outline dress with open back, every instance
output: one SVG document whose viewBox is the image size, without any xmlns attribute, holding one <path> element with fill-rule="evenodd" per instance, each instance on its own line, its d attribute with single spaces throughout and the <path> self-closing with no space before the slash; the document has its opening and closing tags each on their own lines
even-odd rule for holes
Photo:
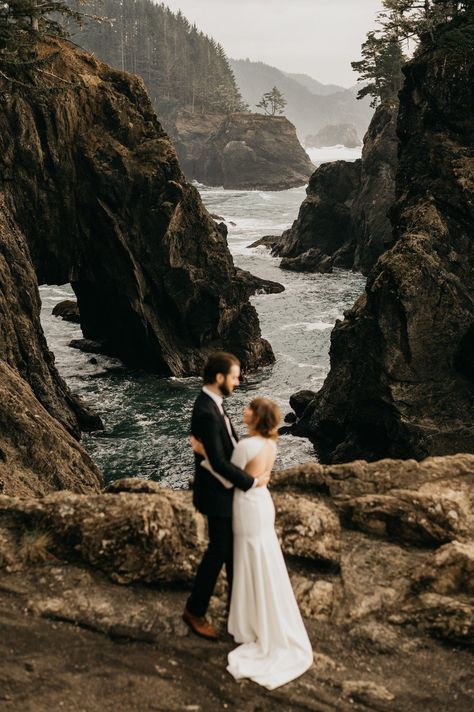
<svg viewBox="0 0 474 712">
<path fill-rule="evenodd" d="M 237 679 L 248 678 L 269 689 L 274 689 L 295 679 L 311 667 L 313 660 L 313 652 L 291 585 L 286 566 L 275 530 L 275 508 L 267 487 L 254 487 L 245 492 L 236 488 L 233 503 L 234 564 L 234 576 L 228 625 L 229 632 L 240 645 L 229 654 L 227 670 Z M 242 469 L 261 452 L 267 442 L 276 448 L 274 441 L 256 435 L 238 442 L 231 461 Z"/>
</svg>

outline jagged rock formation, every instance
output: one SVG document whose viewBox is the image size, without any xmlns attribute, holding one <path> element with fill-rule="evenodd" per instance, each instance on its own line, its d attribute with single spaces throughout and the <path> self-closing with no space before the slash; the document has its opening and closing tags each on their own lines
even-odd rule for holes
<svg viewBox="0 0 474 712">
<path fill-rule="evenodd" d="M 332 466 L 307 464 L 274 474 L 272 482 L 278 529 L 298 601 L 315 648 L 315 666 L 304 678 L 278 691 L 278 699 L 265 692 L 269 710 L 283 704 L 305 710 L 381 710 L 395 712 L 401 709 L 444 711 L 456 693 L 456 711 L 470 712 L 473 699 L 469 679 L 474 641 L 474 455 L 459 455 L 416 462 L 388 460 L 372 463 L 361 461 Z M 192 507 L 190 493 L 166 490 L 152 482 L 130 479 L 113 482 L 105 493 L 87 496 L 60 492 L 37 500 L 0 496 L 0 614 L 10 621 L 3 634 L 13 628 L 10 649 L 18 652 L 25 609 L 31 614 L 27 620 L 30 646 L 32 629 L 57 640 L 45 625 L 52 618 L 68 638 L 68 662 L 82 628 L 122 639 L 131 660 L 140 642 L 154 642 L 153 664 L 162 650 L 167 652 L 154 679 L 164 674 L 170 685 L 166 699 L 178 700 L 183 693 L 182 674 L 176 679 L 163 664 L 187 671 L 191 650 L 213 684 L 231 645 L 227 636 L 211 656 L 209 644 L 189 635 L 179 616 L 204 544 L 204 520 Z M 222 581 L 210 607 L 213 620 L 225 630 L 226 588 Z M 241 694 L 250 693 L 254 708 L 258 687 L 243 685 Z M 445 671 L 433 692 L 432 667 Z M 8 654 L 1 674 L 7 675 L 16 656 Z M 41 661 L 50 658 L 49 646 L 42 644 Z M 206 698 L 207 709 L 221 709 L 219 699 L 212 703 Z M 63 663 L 56 664 L 55 679 L 62 679 Z M 142 679 L 139 695 L 147 695 Z M 37 707 L 43 693 L 38 691 L 35 698 Z M 96 710 L 91 700 L 86 708 Z"/>
<path fill-rule="evenodd" d="M 0 194 L 0 492 L 10 495 L 40 495 L 52 490 L 68 488 L 79 492 L 96 491 L 102 482 L 99 470 L 78 444 L 80 429 L 97 429 L 101 427 L 100 418 L 89 411 L 69 390 L 54 366 L 54 356 L 48 350 L 40 322 L 40 300 L 36 278 L 25 240 L 6 207 L 4 197 Z"/>
<path fill-rule="evenodd" d="M 333 265 L 348 268 L 352 267 L 353 257 L 351 247 L 353 240 L 353 227 L 351 209 L 360 185 L 360 160 L 353 163 L 341 161 L 324 164 L 312 175 L 307 190 L 307 197 L 301 206 L 298 217 L 291 229 L 285 232 L 280 243 L 276 244 L 271 253 L 284 257 L 280 265 L 284 269 L 321 272 L 332 271 Z"/>
<path fill-rule="evenodd" d="M 56 304 L 52 311 L 53 315 L 63 320 L 68 321 L 72 323 L 80 323 L 80 315 L 78 306 L 76 301 L 72 300 L 64 300 Z"/>
<path fill-rule="evenodd" d="M 284 117 L 269 117 L 261 114 L 239 113 L 227 116 L 201 115 L 182 112 L 177 119 L 173 133 L 179 158 L 188 179 L 195 179 L 207 185 L 236 189 L 284 190 L 306 184 L 314 168 L 309 157 L 299 143 L 294 126 Z"/>
<path fill-rule="evenodd" d="M 16 370 L 8 366 L 4 361 L 0 361 L 0 492 L 6 495 L 25 497 L 38 496 L 60 489 L 67 489 L 77 492 L 89 492 L 98 490 L 102 481 L 101 473 L 91 459 L 72 435 L 41 404 L 25 379 L 21 378 Z"/>
<path fill-rule="evenodd" d="M 203 206 L 197 191 L 185 181 L 171 143 L 157 120 L 141 79 L 111 69 L 88 54 L 52 41 L 38 49 L 47 71 L 34 72 L 21 84 L 8 83 L 3 77 L 0 99 L 0 167 L 2 186 L 10 211 L 26 237 L 39 283 L 71 283 L 77 297 L 84 337 L 102 342 L 104 351 L 122 358 L 125 362 L 167 375 L 198 374 L 208 351 L 221 347 L 236 352 L 247 369 L 273 361 L 270 345 L 261 339 L 257 315 L 248 300 L 246 290 L 238 278 L 225 240 Z"/>
<path fill-rule="evenodd" d="M 394 201 L 397 158 L 396 119 L 399 104 L 387 102 L 377 108 L 364 140 L 362 159 L 354 162 L 338 161 L 321 165 L 312 176 L 307 189 L 307 196 L 292 227 L 272 242 L 272 254 L 283 257 L 281 268 L 301 271 L 318 272 L 330 272 L 334 266 L 368 273 L 379 257 L 393 242 L 392 229 L 388 213 Z"/>
<path fill-rule="evenodd" d="M 386 456 L 423 458 L 428 455 L 474 452 L 474 283 L 473 200 L 474 188 L 473 127 L 470 107 L 474 100 L 473 53 L 457 55 L 454 51 L 425 50 L 407 65 L 405 85 L 402 92 L 398 132 L 401 142 L 397 187 L 398 200 L 393 211 L 395 245 L 381 257 L 370 274 L 364 293 L 341 322 L 337 323 L 331 338 L 331 370 L 321 390 L 305 411 L 298 432 L 308 434 L 315 443 L 323 462 L 342 462 L 358 457 L 376 459 Z"/>
<path fill-rule="evenodd" d="M 349 148 L 356 148 L 362 144 L 357 134 L 357 128 L 352 124 L 328 124 L 320 129 L 315 135 L 307 135 L 305 142 L 305 146 L 318 148 L 330 146 L 342 145 Z"/>
</svg>

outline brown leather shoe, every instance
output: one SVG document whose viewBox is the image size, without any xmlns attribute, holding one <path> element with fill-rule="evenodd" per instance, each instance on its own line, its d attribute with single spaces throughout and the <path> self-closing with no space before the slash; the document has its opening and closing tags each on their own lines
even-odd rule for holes
<svg viewBox="0 0 474 712">
<path fill-rule="evenodd" d="M 218 633 L 212 624 L 204 617 L 197 617 L 192 614 L 185 608 L 182 616 L 183 620 L 190 628 L 194 633 L 206 639 L 216 641 L 218 638 Z"/>
</svg>

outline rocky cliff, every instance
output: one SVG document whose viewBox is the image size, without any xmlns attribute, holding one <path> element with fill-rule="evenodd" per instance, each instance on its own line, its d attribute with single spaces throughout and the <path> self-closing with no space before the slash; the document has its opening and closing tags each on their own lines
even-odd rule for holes
<svg viewBox="0 0 474 712">
<path fill-rule="evenodd" d="M 261 339 L 257 315 L 248 300 L 248 288 L 239 280 L 225 239 L 205 209 L 196 190 L 183 178 L 173 146 L 159 124 L 141 80 L 113 69 L 85 53 L 72 50 L 68 45 L 52 42 L 37 49 L 42 64 L 19 84 L 1 78 L 0 111 L 0 171 L 5 199 L 14 220 L 25 235 L 39 283 L 71 283 L 77 296 L 83 336 L 101 342 L 104 351 L 121 357 L 125 362 L 167 375 L 198 374 L 208 351 L 223 347 L 238 353 L 246 369 L 269 363 L 274 359 L 269 344 Z"/>
<path fill-rule="evenodd" d="M 294 127 L 285 117 L 270 117 L 259 114 L 242 113 L 225 116 L 201 115 L 182 112 L 177 119 L 173 134 L 179 158 L 187 177 L 212 186 L 223 186 L 228 189 L 261 190 L 284 190 L 306 184 L 315 167 L 299 142 Z"/>
<path fill-rule="evenodd" d="M 454 699 L 456 712 L 472 711 L 472 647 L 474 643 L 474 456 L 460 455 L 421 462 L 386 460 L 372 464 L 361 461 L 336 466 L 304 465 L 274 474 L 272 484 L 277 527 L 296 596 L 314 647 L 314 666 L 302 678 L 272 693 L 246 682 L 239 684 L 239 710 L 297 709 L 318 712 L 400 712 L 446 712 Z M 166 490 L 151 482 L 136 479 L 116 481 L 104 492 L 89 496 L 61 492 L 37 499 L 0 496 L 0 546 L 1 696 L 6 708 L 73 709 L 78 698 L 89 711 L 104 709 L 104 699 L 116 709 L 153 708 L 158 700 L 167 699 L 167 708 L 221 710 L 235 695 L 235 681 L 224 672 L 226 655 L 234 644 L 226 634 L 226 585 L 220 581 L 209 613 L 222 633 L 221 641 L 212 645 L 188 633 L 180 614 L 205 544 L 204 520 L 192 507 L 190 493 Z M 433 669 L 444 670 L 433 683 Z M 104 691 L 104 679 L 114 681 Z M 194 682 L 199 668 L 199 686 Z"/>
<path fill-rule="evenodd" d="M 308 135 L 305 140 L 305 146 L 318 148 L 330 146 L 342 145 L 352 149 L 362 145 L 357 133 L 357 128 L 352 124 L 328 124 L 320 129 L 316 134 Z"/>
<path fill-rule="evenodd" d="M 36 277 L 25 239 L 5 204 L 4 197 L 0 194 L 0 492 L 11 495 L 39 495 L 57 489 L 67 488 L 80 492 L 97 490 L 102 480 L 98 469 L 76 441 L 81 429 L 96 429 L 101 427 L 100 419 L 88 411 L 80 401 L 72 395 L 54 366 L 54 355 L 48 350 L 40 322 L 40 301 Z"/>
<path fill-rule="evenodd" d="M 351 268 L 366 273 L 371 269 L 379 257 L 392 243 L 392 228 L 388 215 L 395 197 L 395 174 L 397 162 L 397 142 L 395 130 L 398 104 L 387 102 L 377 108 L 364 140 L 362 159 L 353 163 L 340 161 L 321 165 L 312 176 L 307 191 L 307 197 L 302 205 L 297 219 L 291 228 L 273 242 L 273 254 L 285 258 L 281 264 L 282 268 L 300 271 L 319 272 L 331 271 L 333 267 Z"/>
<path fill-rule="evenodd" d="M 99 342 L 98 349 L 121 356 L 124 361 L 168 375 L 198 374 L 207 352 L 223 346 L 239 355 L 247 369 L 273 361 L 270 345 L 261 338 L 257 315 L 248 300 L 255 289 L 278 289 L 235 269 L 224 235 L 205 210 L 196 190 L 185 181 L 170 141 L 155 117 L 140 79 L 116 71 L 64 43 L 53 41 L 39 46 L 34 67 L 0 79 L 0 490 L 9 495 L 41 495 L 61 488 L 81 492 L 99 489 L 101 473 L 78 443 L 81 430 L 102 428 L 101 420 L 72 394 L 58 373 L 41 328 L 38 283 L 71 283 L 77 295 L 80 321 L 85 336 Z"/>
<path fill-rule="evenodd" d="M 336 325 L 331 338 L 331 369 L 323 387 L 304 412 L 299 432 L 305 432 L 314 440 L 323 461 L 338 462 L 360 457 L 375 459 L 385 456 L 422 458 L 429 454 L 444 454 L 462 451 L 474 452 L 474 243 L 473 239 L 474 151 L 472 108 L 474 101 L 474 53 L 455 51 L 468 31 L 461 23 L 452 38 L 446 29 L 445 49 L 421 49 L 414 60 L 407 65 L 398 128 L 401 143 L 397 179 L 397 202 L 392 214 L 395 243 L 378 261 L 367 282 L 365 293 Z"/>
</svg>

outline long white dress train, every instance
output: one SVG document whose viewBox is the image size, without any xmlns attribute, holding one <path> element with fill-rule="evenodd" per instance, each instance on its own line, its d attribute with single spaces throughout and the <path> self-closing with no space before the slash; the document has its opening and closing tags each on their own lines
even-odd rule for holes
<svg viewBox="0 0 474 712">
<path fill-rule="evenodd" d="M 311 667 L 313 660 L 313 652 L 291 585 L 286 566 L 275 530 L 275 511 L 272 499 L 267 487 L 250 488 L 247 492 L 236 489 L 233 502 L 234 564 L 234 578 L 228 625 L 229 632 L 240 645 L 229 654 L 227 670 L 237 679 L 248 678 L 269 689 L 274 689 L 295 679 Z M 234 451 L 232 462 L 242 468 L 257 456 L 267 441 L 276 444 L 257 435 L 240 441 Z"/>
</svg>

